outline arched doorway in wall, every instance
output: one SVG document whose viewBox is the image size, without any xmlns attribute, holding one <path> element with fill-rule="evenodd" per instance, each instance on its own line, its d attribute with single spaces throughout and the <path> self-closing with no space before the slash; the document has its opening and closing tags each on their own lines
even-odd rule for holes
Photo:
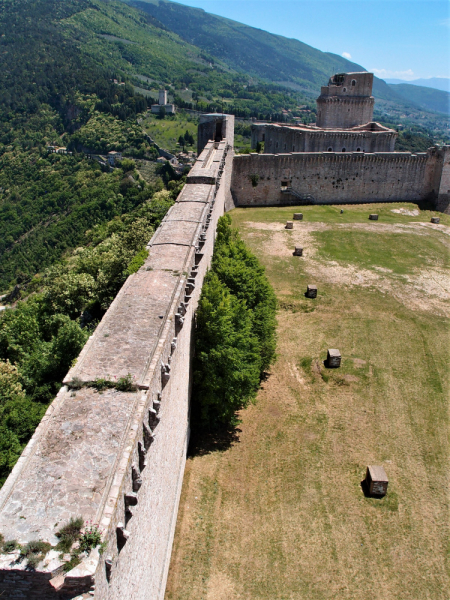
<svg viewBox="0 0 450 600">
<path fill-rule="evenodd" d="M 346 152 L 346 148 L 344 148 L 346 147 L 342 148 L 342 152 Z"/>
<path fill-rule="evenodd" d="M 328 150 L 330 152 L 334 151 L 333 150 L 332 147 L 329 147 Z"/>
<path fill-rule="evenodd" d="M 357 152 L 360 152 L 361 150 L 361 149 L 359 146 L 357 149 Z"/>
</svg>

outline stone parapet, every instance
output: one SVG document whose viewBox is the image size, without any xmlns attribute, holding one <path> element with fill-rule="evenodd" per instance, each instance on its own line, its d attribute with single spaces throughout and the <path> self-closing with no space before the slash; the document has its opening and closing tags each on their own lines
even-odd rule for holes
<svg viewBox="0 0 450 600">
<path fill-rule="evenodd" d="M 65 574 L 59 552 L 52 549 L 33 572 L 14 555 L 0 555 L 0 595 L 4 598 L 21 598 L 37 600 L 72 598 L 88 592 L 99 600 L 122 600 L 126 598 L 148 598 L 163 600 L 189 436 L 189 402 L 191 383 L 191 363 L 194 314 L 207 268 L 212 256 L 217 219 L 223 212 L 227 193 L 224 174 L 231 168 L 232 154 L 225 143 L 209 144 L 196 167 L 210 173 L 212 183 L 188 183 L 148 244 L 149 256 L 139 271 L 129 277 L 65 379 L 66 383 L 48 410 L 0 493 L 0 532 L 7 538 L 25 542 L 39 539 L 57 545 L 56 533 L 71 517 L 79 517 L 99 524 L 105 544 L 103 555 L 94 550 L 74 569 Z M 115 386 L 100 393 L 93 386 L 101 379 Z M 120 391 L 129 379 L 131 390 Z"/>
</svg>

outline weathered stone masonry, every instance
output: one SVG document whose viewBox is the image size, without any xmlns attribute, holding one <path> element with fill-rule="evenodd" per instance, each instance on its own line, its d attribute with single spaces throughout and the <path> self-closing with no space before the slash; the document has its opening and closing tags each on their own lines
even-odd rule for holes
<svg viewBox="0 0 450 600">
<path fill-rule="evenodd" d="M 368 154 L 354 153 L 310 152 L 272 155 L 266 154 L 239 155 L 234 158 L 231 188 L 234 201 L 237 206 L 262 206 L 310 204 L 409 201 L 415 202 L 434 198 L 440 211 L 448 211 L 449 195 L 448 191 L 450 146 L 442 149 L 430 148 L 427 153 L 378 153 Z"/>
<path fill-rule="evenodd" d="M 212 256 L 217 217 L 234 206 L 272 206 L 284 204 L 436 200 L 438 210 L 449 212 L 450 194 L 450 147 L 429 149 L 426 154 L 309 152 L 290 154 L 233 156 L 233 118 L 215 114 L 201 124 L 202 144 L 208 134 L 223 140 L 207 142 L 181 193 L 148 244 L 149 256 L 141 270 L 129 277 L 66 378 L 61 389 L 0 492 L 0 532 L 7 538 L 24 542 L 40 539 L 57 544 L 56 533 L 71 517 L 80 516 L 101 525 L 107 545 L 102 557 L 95 550 L 77 567 L 65 575 L 58 551 L 52 550 L 34 572 L 16 561 L 18 554 L 0 555 L 0 595 L 2 599 L 57 600 L 94 597 L 100 600 L 163 600 L 189 438 L 190 372 L 194 316 L 205 272 Z M 111 388 L 100 395 L 90 386 L 98 378 L 113 381 L 130 374 L 138 391 L 124 393 Z"/>
<path fill-rule="evenodd" d="M 37 600 L 74 598 L 81 594 L 103 600 L 163 600 L 189 436 L 188 421 L 193 317 L 206 270 L 212 256 L 217 219 L 229 202 L 229 172 L 232 166 L 232 148 L 226 139 L 217 143 L 208 143 L 191 172 L 186 185 L 149 243 L 149 256 L 142 268 L 128 279 L 66 378 L 64 386 L 51 406 L 0 493 L 0 530 L 6 539 L 17 539 L 21 542 L 40 539 L 56 544 L 55 532 L 72 517 L 80 515 L 101 525 L 108 545 L 102 556 L 95 550 L 76 568 L 64 575 L 58 551 L 51 551 L 35 571 L 27 570 L 14 554 L 0 556 L 0 594 L 3 599 L 21 598 Z M 98 379 L 113 381 L 130 373 L 139 391 L 123 393 L 113 389 L 98 394 L 89 384 Z"/>
</svg>

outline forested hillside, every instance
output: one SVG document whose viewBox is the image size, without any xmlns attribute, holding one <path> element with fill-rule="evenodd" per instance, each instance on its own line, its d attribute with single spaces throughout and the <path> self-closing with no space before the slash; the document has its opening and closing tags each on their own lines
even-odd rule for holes
<svg viewBox="0 0 450 600">
<path fill-rule="evenodd" d="M 281 82 L 287 85 L 293 85 L 317 95 L 321 85 L 325 85 L 331 75 L 337 72 L 366 71 L 364 67 L 335 54 L 318 50 L 296 39 L 285 38 L 232 20 L 208 13 L 201 9 L 186 6 L 166 0 L 127 0 L 130 4 L 139 8 L 156 18 L 169 29 L 175 32 L 183 39 L 222 60 L 231 68 L 274 82 Z M 382 80 L 375 78 L 374 90 L 376 97 L 398 102 L 399 96 Z M 301 27 L 307 27 L 307 23 L 299 23 L 299 37 L 301 37 Z"/>
<path fill-rule="evenodd" d="M 86 158 L 82 151 L 103 153 L 118 149 L 130 157 L 155 158 L 136 119 L 152 102 L 152 95 L 145 96 L 135 92 L 136 85 L 158 88 L 164 84 L 182 105 L 184 101 L 179 96 L 189 84 L 197 92 L 193 105 L 201 110 L 218 110 L 223 94 L 232 99 L 227 109 L 246 115 L 268 115 L 298 105 L 299 95 L 279 87 L 256 83 L 253 89 L 242 93 L 247 77 L 231 72 L 203 51 L 188 44 L 152 17 L 118 2 L 97 0 L 17 0 L 13 2 L 3 0 L 0 4 L 0 47 L 4 68 L 0 70 L 0 291 L 16 281 L 23 281 L 59 259 L 64 252 L 82 242 L 85 230 L 130 210 L 150 197 L 155 189 L 142 190 L 142 182 L 121 181 L 119 172 L 102 171 L 97 163 Z M 47 144 L 67 147 L 73 156 L 48 154 Z"/>
</svg>

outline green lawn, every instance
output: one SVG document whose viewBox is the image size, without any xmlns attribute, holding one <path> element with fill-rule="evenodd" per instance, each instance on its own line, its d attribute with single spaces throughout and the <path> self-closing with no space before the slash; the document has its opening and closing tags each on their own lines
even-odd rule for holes
<svg viewBox="0 0 450 600">
<path fill-rule="evenodd" d="M 260 390 L 256 403 L 243 412 L 235 441 L 221 451 L 191 453 L 187 464 L 168 585 L 166 600 L 332 600 L 389 599 L 403 600 L 448 600 L 450 589 L 448 566 L 449 515 L 448 488 L 449 449 L 448 438 L 450 277 L 448 261 L 450 241 L 449 217 L 441 214 L 443 227 L 429 226 L 429 211 L 412 217 L 390 212 L 397 208 L 418 209 L 413 205 L 388 205 L 343 207 L 323 207 L 238 209 L 231 212 L 234 223 L 265 266 L 279 299 L 278 359 Z M 368 464 L 383 465 L 389 477 L 388 495 L 382 500 L 364 497 L 360 484 Z M 339 348 L 343 357 L 341 369 L 331 370 L 324 367 L 327 348 Z M 295 209 L 304 213 L 305 221 L 295 222 L 293 232 L 283 228 Z M 313 300 L 303 296 L 308 282 L 318 284 L 318 297 Z M 293 245 L 304 245 L 304 257 L 292 257 Z M 380 220 L 374 223 L 367 220 L 369 212 L 379 212 Z"/>
</svg>

